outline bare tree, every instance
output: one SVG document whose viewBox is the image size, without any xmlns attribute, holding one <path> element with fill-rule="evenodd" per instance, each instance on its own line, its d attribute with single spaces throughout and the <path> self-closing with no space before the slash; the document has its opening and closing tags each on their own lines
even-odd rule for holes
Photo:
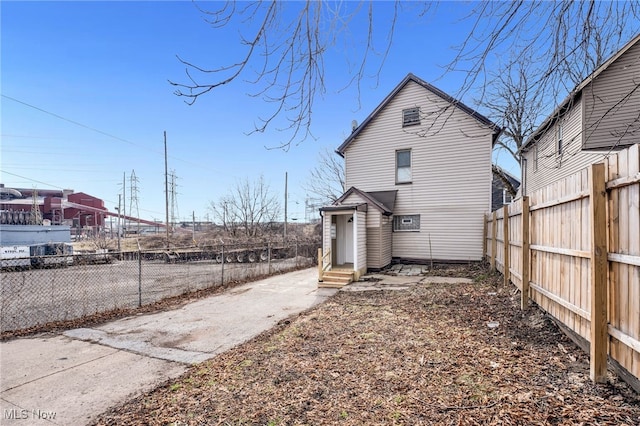
<svg viewBox="0 0 640 426">
<path fill-rule="evenodd" d="M 219 87 L 238 80 L 250 81 L 255 89 L 250 95 L 273 104 L 273 110 L 265 117 L 261 117 L 253 132 L 262 132 L 275 123 L 283 123 L 279 130 L 287 130 L 289 137 L 280 147 L 288 148 L 292 141 L 301 141 L 312 136 L 312 112 L 315 100 L 326 93 L 324 56 L 335 46 L 351 47 L 347 57 L 353 58 L 348 76 L 338 89 L 355 84 L 359 90 L 362 80 L 371 76 L 377 80 L 391 46 L 399 16 L 412 16 L 428 24 L 430 12 L 437 10 L 432 2 L 403 4 L 396 0 L 389 14 L 389 5 L 383 2 L 361 1 L 356 3 L 323 1 L 279 2 L 274 0 L 245 3 L 228 2 L 216 10 L 202 10 L 211 26 L 217 31 L 245 28 L 239 35 L 239 44 L 245 48 L 243 54 L 235 61 L 203 66 L 178 57 L 186 68 L 187 82 L 172 82 L 178 95 L 193 103 L 201 96 Z M 457 52 L 444 69 L 444 73 L 461 72 L 463 80 L 455 97 L 462 100 L 469 95 L 484 101 L 488 89 L 486 85 L 496 57 L 526 50 L 532 61 L 543 66 L 536 70 L 535 85 L 543 88 L 545 106 L 554 105 L 580 80 L 585 77 L 609 55 L 640 30 L 640 4 L 636 1 L 603 2 L 590 0 L 524 1 L 499 2 L 485 0 L 471 4 L 465 23 L 471 28 L 462 44 L 451 50 Z M 349 29 L 359 19 L 365 20 L 367 30 L 354 35 Z"/>
<path fill-rule="evenodd" d="M 345 177 L 344 162 L 337 154 L 326 148 L 318 154 L 318 160 L 317 164 L 310 172 L 306 182 L 303 186 L 304 189 L 320 198 L 324 203 L 330 203 L 338 199 L 345 192 Z"/>
<path fill-rule="evenodd" d="M 215 220 L 223 225 L 225 232 L 235 237 L 243 236 L 253 238 L 263 235 L 278 218 L 282 209 L 277 197 L 272 191 L 262 175 L 259 178 L 252 182 L 247 179 L 238 182 L 230 189 L 228 193 L 215 202 L 210 202 L 210 209 L 214 215 Z"/>
</svg>

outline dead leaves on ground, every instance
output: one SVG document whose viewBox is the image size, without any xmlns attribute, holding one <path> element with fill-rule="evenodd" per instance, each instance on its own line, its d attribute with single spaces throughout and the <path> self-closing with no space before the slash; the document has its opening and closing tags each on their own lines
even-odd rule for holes
<svg viewBox="0 0 640 426">
<path fill-rule="evenodd" d="M 103 415 L 97 424 L 160 424 L 281 425 L 298 424 L 321 425 L 337 424 L 486 425 L 640 425 L 640 397 L 612 376 L 607 385 L 594 385 L 589 381 L 588 358 L 536 308 L 521 313 L 511 288 L 503 288 L 485 276 L 474 284 L 418 285 L 407 291 L 341 292 L 324 304 L 285 323 L 249 342 L 195 367 L 184 377 Z M 489 321 L 500 322 L 494 329 L 487 326 Z"/>
</svg>

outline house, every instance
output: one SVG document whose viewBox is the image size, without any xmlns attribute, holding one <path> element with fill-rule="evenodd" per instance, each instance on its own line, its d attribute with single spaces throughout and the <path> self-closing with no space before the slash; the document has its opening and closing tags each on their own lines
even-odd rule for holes
<svg viewBox="0 0 640 426">
<path fill-rule="evenodd" d="M 368 269 L 375 270 L 389 265 L 394 258 L 400 259 L 446 261 L 478 261 L 482 259 L 483 215 L 491 207 L 491 151 L 501 129 L 485 117 L 413 74 L 408 74 L 361 124 L 357 126 L 336 151 L 345 161 L 346 192 L 333 204 L 320 209 L 323 221 L 323 253 L 322 266 L 323 270 L 346 268 L 356 279 Z"/>
<path fill-rule="evenodd" d="M 640 33 L 580 83 L 544 122 L 539 127 L 521 148 L 522 158 L 522 194 L 527 195 L 560 179 L 571 175 L 590 164 L 600 161 L 614 150 L 640 142 Z"/>
<path fill-rule="evenodd" d="M 505 170 L 494 165 L 494 169 L 492 181 L 492 195 L 491 212 L 503 207 L 505 204 L 510 204 L 515 197 L 509 190 L 508 186 L 515 189 L 516 193 L 521 185 L 519 179 L 509 173 Z M 505 181 L 505 178 L 508 182 L 508 185 Z"/>
</svg>

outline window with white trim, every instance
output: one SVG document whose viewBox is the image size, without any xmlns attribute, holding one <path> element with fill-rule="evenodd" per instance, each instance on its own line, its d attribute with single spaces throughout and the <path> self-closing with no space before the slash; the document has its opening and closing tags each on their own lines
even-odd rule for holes
<svg viewBox="0 0 640 426">
<path fill-rule="evenodd" d="M 420 231 L 420 214 L 416 215 L 393 215 L 393 232 L 416 231 Z"/>
<path fill-rule="evenodd" d="M 403 117 L 403 127 L 415 125 L 420 125 L 420 110 L 418 106 L 413 108 L 405 109 L 402 111 Z"/>
<path fill-rule="evenodd" d="M 412 179 L 411 166 L 411 150 L 410 149 L 406 150 L 400 150 L 396 151 L 396 183 L 410 183 Z"/>
<path fill-rule="evenodd" d="M 511 194 L 507 189 L 508 188 L 503 188 L 503 203 L 504 205 L 509 204 L 511 203 L 513 198 Z"/>
<path fill-rule="evenodd" d="M 563 128 L 562 124 L 559 123 L 557 129 L 557 154 L 560 155 L 563 153 Z"/>
</svg>

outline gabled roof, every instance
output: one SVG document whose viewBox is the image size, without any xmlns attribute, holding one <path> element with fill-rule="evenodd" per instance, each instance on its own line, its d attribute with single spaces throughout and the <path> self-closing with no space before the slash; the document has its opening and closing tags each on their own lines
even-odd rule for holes
<svg viewBox="0 0 640 426">
<path fill-rule="evenodd" d="M 359 196 L 371 205 L 380 211 L 383 215 L 390 216 L 393 212 L 397 191 L 398 190 L 370 192 L 365 192 L 353 187 L 351 187 L 339 198 L 334 202 L 334 206 L 340 205 L 348 196 L 355 194 Z"/>
<path fill-rule="evenodd" d="M 336 150 L 339 155 L 344 156 L 344 152 L 349 145 L 358 135 L 390 102 L 409 82 L 415 82 L 438 96 L 444 100 L 454 105 L 481 123 L 493 129 L 493 144 L 503 129 L 501 128 L 486 117 L 432 85 L 414 75 L 410 72 L 386 97 L 374 110 L 347 138 Z"/>
<path fill-rule="evenodd" d="M 554 111 L 537 129 L 527 140 L 520 150 L 525 150 L 530 145 L 537 141 L 541 135 L 547 131 L 551 127 L 570 110 L 575 101 L 581 96 L 584 89 L 586 87 L 633 46 L 640 41 L 640 34 L 638 34 L 617 52 L 613 55 L 580 83 L 579 83 Z"/>
</svg>

